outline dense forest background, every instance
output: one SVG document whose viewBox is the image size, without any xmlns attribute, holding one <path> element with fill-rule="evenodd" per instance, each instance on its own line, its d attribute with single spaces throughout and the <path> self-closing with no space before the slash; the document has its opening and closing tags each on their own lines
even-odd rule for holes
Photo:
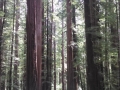
<svg viewBox="0 0 120 90">
<path fill-rule="evenodd" d="M 120 90 L 120 0 L 0 0 L 0 90 Z"/>
</svg>

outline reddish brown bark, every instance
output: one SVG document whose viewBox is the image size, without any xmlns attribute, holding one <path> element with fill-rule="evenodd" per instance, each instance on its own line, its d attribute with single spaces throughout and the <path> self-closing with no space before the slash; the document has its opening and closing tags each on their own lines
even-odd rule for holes
<svg viewBox="0 0 120 90">
<path fill-rule="evenodd" d="M 35 60 L 37 59 L 34 58 L 35 54 L 34 51 L 35 53 L 35 13 L 34 6 L 35 8 L 34 3 L 34 1 L 30 0 L 28 0 L 27 3 L 28 10 L 27 13 L 27 20 L 26 24 L 27 36 L 27 90 L 34 90 L 35 89 L 36 90 L 36 85 L 35 87 L 36 81 L 35 82 L 36 78 L 36 72 L 33 71 L 36 70 L 35 65 Z"/>
<path fill-rule="evenodd" d="M 42 1 L 40 0 L 36 0 L 36 25 L 35 23 L 36 27 L 35 25 L 36 29 L 35 27 L 36 34 L 35 32 L 36 36 L 36 52 L 37 52 L 36 56 L 37 54 L 36 58 L 37 62 L 36 60 L 37 64 L 37 73 L 38 71 L 37 76 L 37 90 L 42 90 L 42 86 L 41 79 L 42 81 L 41 76 L 41 74 L 42 70 L 41 72 L 42 64 Z"/>
<path fill-rule="evenodd" d="M 27 5 L 28 9 L 27 16 L 27 22 L 26 26 L 27 32 L 27 90 L 42 90 L 41 83 L 41 76 L 42 60 L 42 52 L 41 54 L 42 50 L 42 1 L 40 0 L 27 0 Z"/>
<path fill-rule="evenodd" d="M 42 2 L 41 0 L 37 0 L 33 1 L 34 0 L 28 0 L 27 3 L 28 8 L 27 19 L 27 90 L 42 90 L 41 77 L 42 60 Z"/>
<path fill-rule="evenodd" d="M 71 6 L 71 0 L 67 0 L 67 90 L 74 90 L 74 84 L 73 86 L 74 82 L 74 81 L 73 77 L 74 79 L 73 75 L 74 77 L 73 72 L 74 74 L 73 67 L 73 49 L 72 51 L 73 47 L 71 46 L 72 40 L 72 22 L 71 24 L 72 20 Z"/>
</svg>

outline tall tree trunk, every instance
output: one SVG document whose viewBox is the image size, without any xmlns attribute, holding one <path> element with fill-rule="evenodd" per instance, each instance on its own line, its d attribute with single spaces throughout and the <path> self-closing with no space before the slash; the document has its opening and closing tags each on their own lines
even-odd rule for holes
<svg viewBox="0 0 120 90">
<path fill-rule="evenodd" d="M 119 80 L 119 84 L 118 84 L 120 87 L 120 29 L 118 28 L 119 41 L 119 45 L 118 54 L 118 60 L 119 72 L 119 78 L 118 76 Z M 118 11 L 119 9 L 119 18 L 118 16 L 119 21 L 118 19 L 119 23 L 120 23 L 120 0 L 118 1 L 119 7 Z M 120 88 L 118 89 L 119 90 L 120 90 Z"/>
<path fill-rule="evenodd" d="M 76 17 L 75 12 L 75 5 L 72 5 L 72 22 L 73 26 L 72 24 L 73 30 L 73 44 L 74 42 L 73 51 L 73 58 L 74 64 L 77 64 L 77 55 L 78 51 L 77 40 L 77 32 L 75 31 L 76 25 L 76 20 L 75 15 Z M 78 89 L 78 85 L 79 77 L 78 78 L 79 74 L 78 76 L 77 73 L 79 71 L 77 71 L 79 67 L 79 65 L 75 66 L 77 67 L 74 66 L 74 90 L 77 90 Z"/>
<path fill-rule="evenodd" d="M 35 63 L 36 65 L 35 60 L 36 62 L 35 54 L 36 50 L 35 52 L 35 12 L 34 8 L 35 10 L 34 1 L 32 0 L 28 0 L 27 3 L 28 10 L 27 13 L 27 20 L 26 24 L 27 36 L 27 68 L 26 66 L 27 70 L 27 80 L 26 78 L 27 82 L 27 90 L 36 90 L 36 72 Z"/>
<path fill-rule="evenodd" d="M 27 16 L 27 21 L 26 25 L 27 33 L 27 90 L 42 90 L 41 81 L 42 79 L 41 78 L 42 58 L 42 47 L 41 49 L 42 45 L 42 1 L 40 0 L 27 0 L 27 5 L 28 9 Z"/>
<path fill-rule="evenodd" d="M 13 67 L 12 69 L 13 62 L 13 58 L 14 52 L 13 50 L 14 46 L 13 47 L 14 43 L 14 37 L 15 27 L 14 29 L 15 25 L 14 26 L 15 18 L 15 0 L 14 1 L 14 3 L 13 12 L 14 10 L 13 15 L 13 28 L 12 35 L 11 48 L 11 56 L 10 65 L 9 78 L 9 90 L 13 89 L 12 88 L 12 71 Z"/>
<path fill-rule="evenodd" d="M 52 31 L 51 24 L 49 20 L 49 12 L 50 8 L 49 10 L 50 5 L 49 4 L 49 0 L 47 0 L 47 13 L 46 11 L 47 15 L 47 24 L 46 22 L 47 26 L 46 24 L 47 30 L 47 59 L 46 64 L 47 70 L 46 83 L 46 90 L 51 90 L 52 74 L 51 76 L 52 72 L 51 73 L 52 65 Z"/>
<path fill-rule="evenodd" d="M 25 65 L 24 70 L 24 72 L 22 76 L 22 81 L 21 85 L 23 90 L 26 90 L 26 81 L 27 83 L 26 78 L 26 62 L 24 62 L 24 67 Z M 27 51 L 26 46 L 27 46 L 27 42 L 26 37 L 27 39 L 26 31 L 25 29 L 24 40 L 24 54 L 27 55 Z M 26 58 L 23 60 L 26 61 Z"/>
<path fill-rule="evenodd" d="M 73 63 L 73 52 L 72 39 L 72 16 L 71 9 L 72 11 L 71 5 L 72 7 L 71 2 L 70 0 L 66 0 L 67 2 L 67 90 L 75 90 L 74 87 L 74 76 Z"/>
<path fill-rule="evenodd" d="M 1 72 L 2 68 L 1 70 L 2 66 L 2 63 L 1 65 L 2 61 L 2 39 L 3 27 L 3 19 L 4 18 L 0 17 L 0 89 L 1 87 L 1 82 L 2 84 L 1 78 L 2 74 L 1 76 Z M 0 3 L 0 11 L 3 12 L 5 11 L 3 11 L 3 7 L 4 3 L 3 0 L 1 0 Z"/>
<path fill-rule="evenodd" d="M 45 72 L 46 68 L 45 70 L 45 64 L 46 66 L 45 61 L 46 61 L 45 58 L 45 26 L 46 28 L 45 24 L 46 26 L 46 21 L 44 17 L 44 3 L 43 1 L 42 12 L 43 15 L 42 16 L 43 21 L 42 19 L 42 89 L 45 90 L 45 79 L 46 81 L 45 77 L 46 78 L 45 74 L 46 76 Z"/>
<path fill-rule="evenodd" d="M 2 40 L 3 42 L 2 38 L 3 34 L 2 36 L 3 32 L 4 24 L 5 20 L 6 10 L 6 0 L 1 0 L 0 3 L 0 11 L 4 13 L 5 14 L 1 16 L 0 19 L 0 89 L 6 90 L 5 89 L 5 77 L 4 80 L 2 80 L 3 78 L 1 77 L 5 75 L 4 68 L 3 64 L 2 66 L 3 59 L 2 56 L 3 58 L 3 54 L 2 49 L 3 51 L 2 47 L 3 49 L 2 44 L 3 43 Z M 3 9 L 3 7 L 4 7 L 4 8 Z"/>
<path fill-rule="evenodd" d="M 109 23 L 111 31 L 111 39 L 110 37 L 111 41 L 111 54 L 112 52 L 111 59 L 111 76 L 110 81 L 112 82 L 111 85 L 111 90 L 115 90 L 113 89 L 117 90 L 118 88 L 118 78 L 117 80 L 118 76 L 118 37 L 117 22 L 117 12 L 116 12 L 114 12 L 114 11 L 113 7 L 114 9 L 114 4 L 112 3 L 115 3 L 111 0 L 109 0 L 109 7 L 110 11 L 108 12 L 110 16 L 112 14 L 111 18 L 112 16 L 113 20 L 110 22 Z M 115 8 L 116 8 L 116 11 L 118 11 L 117 10 L 117 4 Z"/>
<path fill-rule="evenodd" d="M 42 68 L 42 47 L 41 49 L 42 45 L 42 14 L 43 16 L 42 11 L 42 0 L 36 0 L 36 22 L 35 26 L 36 24 L 35 28 L 36 34 L 35 32 L 36 36 L 36 51 L 37 53 L 36 56 L 37 54 L 36 58 L 37 62 L 36 61 L 37 65 L 37 73 L 38 71 L 37 78 L 37 90 L 42 90 L 42 84 L 41 80 L 42 80 L 41 76 Z"/>
<path fill-rule="evenodd" d="M 54 90 L 56 90 L 56 39 L 54 37 Z M 56 27 L 54 25 L 54 36 L 56 36 Z"/>
<path fill-rule="evenodd" d="M 20 9 L 20 4 L 19 0 L 16 0 L 16 8 L 17 6 L 16 11 L 16 21 L 15 25 L 16 23 L 15 28 L 15 50 L 14 54 L 15 52 L 14 66 L 14 72 L 13 85 L 15 85 L 13 88 L 13 90 L 18 90 L 19 86 L 19 85 L 18 81 L 19 83 L 18 79 L 19 75 L 18 77 L 18 68 L 19 64 L 18 55 L 18 36 L 19 22 L 20 15 L 20 11 L 19 7 Z"/>
<path fill-rule="evenodd" d="M 105 87 L 107 87 L 106 90 L 109 90 L 110 86 L 109 85 L 109 65 L 108 52 L 108 42 L 107 29 L 108 25 L 107 21 L 108 23 L 107 17 L 108 13 L 107 9 L 108 7 L 106 5 L 105 12 L 105 32 L 104 30 L 105 36 L 105 53 L 104 51 L 105 55 L 105 63 L 104 61 L 105 65 L 104 63 L 105 67 L 104 65 L 104 71 L 105 75 L 104 80 Z M 107 0 L 106 0 L 106 4 L 107 2 Z"/>
<path fill-rule="evenodd" d="M 49 1 L 47 0 L 47 13 L 46 11 L 47 15 L 47 16 L 46 20 L 47 18 L 46 22 L 47 36 L 47 54 L 46 67 L 47 71 L 46 75 L 47 73 L 46 80 L 46 90 L 48 90 L 49 87 L 50 89 L 50 79 L 49 81 L 50 75 L 49 76 L 50 71 L 49 69 L 50 69 L 49 65 L 50 65 L 49 61 L 50 63 L 49 57 L 50 59 L 49 52 L 49 42 L 48 44 L 49 40 L 49 29 L 48 28 L 49 22 L 48 17 L 49 19 L 48 15 L 49 17 L 48 13 L 49 3 Z"/>
<path fill-rule="evenodd" d="M 100 61 L 100 54 L 101 56 L 100 52 L 99 53 L 95 51 L 99 51 L 100 51 L 100 44 L 99 42 L 100 36 L 95 36 L 91 33 L 97 33 L 95 32 L 99 33 L 99 27 L 98 22 L 99 20 L 98 15 L 97 13 L 99 12 L 98 7 L 98 3 L 97 5 L 96 0 L 84 0 L 85 20 L 85 26 L 86 40 L 86 44 L 87 60 L 87 90 L 104 90 L 103 81 L 103 75 L 100 73 L 103 73 L 102 61 Z"/>
<path fill-rule="evenodd" d="M 117 61 L 118 57 L 116 55 L 112 55 L 111 58 L 112 62 L 111 60 L 111 70 L 112 76 L 111 77 L 112 85 L 111 83 L 112 87 L 111 85 L 111 90 L 116 89 L 114 90 L 118 90 L 118 78 L 117 80 L 118 76 L 118 59 Z M 118 53 L 116 52 L 118 49 L 118 38 L 117 29 L 115 28 L 111 25 L 111 30 L 112 38 L 111 42 L 112 42 L 111 46 L 113 50 L 111 51 L 116 51 L 111 53 Z"/>
<path fill-rule="evenodd" d="M 54 83 L 54 90 L 56 90 L 56 37 L 55 39 L 56 35 L 56 29 L 55 22 L 53 20 L 53 14 L 51 20 L 52 18 L 52 31 L 54 36 L 53 41 L 53 50 L 54 48 L 53 53 L 53 61 L 54 59 L 53 67 L 54 71 L 53 69 L 54 73 L 53 75 L 54 81 L 53 80 Z M 54 13 L 54 0 L 52 0 L 52 13 Z M 51 41 L 51 43 L 52 43 L 52 42 Z M 51 48 L 52 48 L 52 47 L 51 46 Z"/>
<path fill-rule="evenodd" d="M 65 64 L 64 57 L 64 31 L 63 26 L 64 28 L 63 24 L 64 26 L 63 18 L 63 14 L 62 17 L 62 54 L 61 52 L 62 58 L 62 90 L 66 89 L 65 88 L 65 82 L 64 84 L 65 80 L 64 82 L 65 77 L 63 76 L 65 76 L 64 73 L 64 62 Z"/>
</svg>

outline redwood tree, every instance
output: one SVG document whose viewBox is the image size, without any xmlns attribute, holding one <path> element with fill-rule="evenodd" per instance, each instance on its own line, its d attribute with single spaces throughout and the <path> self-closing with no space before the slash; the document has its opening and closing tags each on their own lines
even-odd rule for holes
<svg viewBox="0 0 120 90">
<path fill-rule="evenodd" d="M 42 90 L 41 85 L 41 68 L 42 62 L 41 64 L 42 60 L 41 61 L 42 57 L 42 52 L 41 54 L 42 50 L 42 1 L 40 0 L 27 0 L 27 5 L 28 9 L 27 14 L 27 21 L 26 25 L 27 33 L 27 90 Z"/>
<path fill-rule="evenodd" d="M 72 44 L 71 46 L 72 42 L 72 14 L 71 9 L 72 11 L 71 5 L 72 7 L 71 2 L 71 0 L 66 0 L 67 2 L 67 90 L 74 90 L 74 77 L 73 73 L 74 75 L 73 66 L 73 49 L 72 51 L 73 47 Z"/>
<path fill-rule="evenodd" d="M 99 26 L 98 22 L 99 22 L 98 14 L 99 10 L 98 8 L 98 4 L 97 0 L 84 0 L 84 4 L 85 18 L 85 25 L 86 41 L 86 47 L 87 63 L 87 90 L 104 90 L 103 81 L 103 77 L 102 73 L 103 73 L 102 61 L 100 59 L 101 54 L 99 53 L 101 53 L 100 46 L 100 39 L 101 37 L 97 35 L 94 35 L 94 33 L 99 33 Z"/>
</svg>

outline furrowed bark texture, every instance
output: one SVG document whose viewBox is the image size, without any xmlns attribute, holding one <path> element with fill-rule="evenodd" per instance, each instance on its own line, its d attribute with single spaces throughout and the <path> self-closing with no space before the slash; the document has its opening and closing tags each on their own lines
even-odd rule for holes
<svg viewBox="0 0 120 90">
<path fill-rule="evenodd" d="M 42 90 L 41 81 L 41 76 L 42 60 L 42 1 L 40 0 L 27 0 L 27 5 L 28 9 L 27 16 L 27 24 L 26 22 L 27 27 L 26 25 L 27 31 L 27 90 Z"/>
</svg>

